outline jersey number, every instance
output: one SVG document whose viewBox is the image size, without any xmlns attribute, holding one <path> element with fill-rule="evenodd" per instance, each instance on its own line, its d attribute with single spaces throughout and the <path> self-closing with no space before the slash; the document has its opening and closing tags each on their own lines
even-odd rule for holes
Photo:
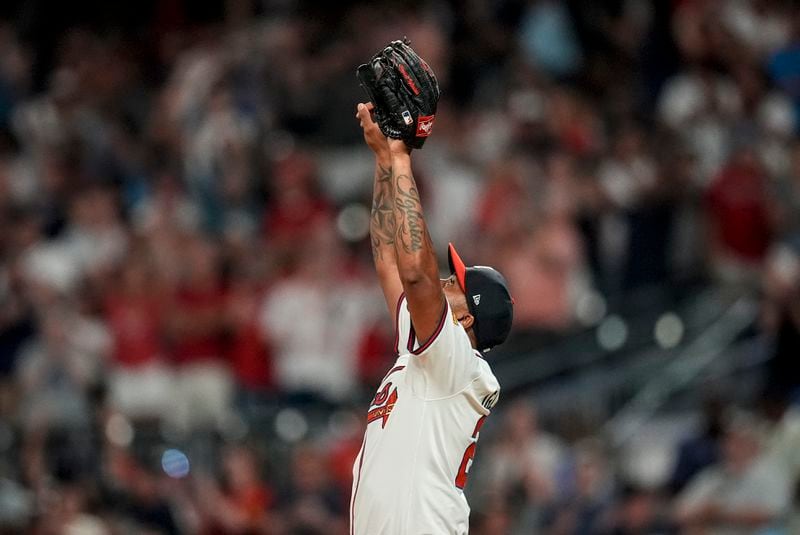
<svg viewBox="0 0 800 535">
<path fill-rule="evenodd" d="M 456 487 L 463 490 L 466 485 L 469 470 L 471 466 L 475 453 L 480 430 L 485 420 L 486 416 L 484 415 L 477 422 L 471 438 L 472 438 L 472 442 L 466 449 L 463 455 L 455 480 Z"/>
</svg>

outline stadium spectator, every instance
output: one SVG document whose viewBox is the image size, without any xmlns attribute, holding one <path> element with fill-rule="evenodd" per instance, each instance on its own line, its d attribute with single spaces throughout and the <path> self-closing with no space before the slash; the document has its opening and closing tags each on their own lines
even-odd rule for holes
<svg viewBox="0 0 800 535">
<path fill-rule="evenodd" d="M 670 479 L 669 486 L 671 492 L 677 493 L 702 470 L 718 462 L 721 452 L 721 437 L 723 429 L 723 419 L 726 406 L 722 399 L 711 396 L 703 404 L 702 419 L 699 428 L 693 435 L 682 440 L 678 445 L 676 459 Z"/>
<path fill-rule="evenodd" d="M 108 341 L 104 331 L 94 332 L 96 326 L 88 323 L 68 308 L 54 307 L 46 312 L 40 320 L 41 332 L 22 349 L 17 370 L 18 384 L 20 388 L 18 421 L 25 428 L 33 430 L 85 428 L 91 424 L 91 401 L 89 396 L 91 387 L 99 381 Z"/>
<path fill-rule="evenodd" d="M 269 512 L 274 505 L 275 496 L 271 488 L 260 479 L 259 466 L 253 450 L 243 446 L 230 446 L 222 453 L 223 483 L 220 487 L 213 479 L 200 478 L 197 483 L 199 512 L 203 517 L 204 533 L 246 534 L 269 532 Z"/>
<path fill-rule="evenodd" d="M 535 407 L 525 400 L 519 400 L 506 412 L 499 440 L 489 446 L 489 453 L 486 459 L 487 466 L 483 470 L 483 479 L 480 486 L 489 498 L 496 496 L 510 505 L 512 518 L 522 517 L 521 524 L 533 529 L 544 524 L 544 517 L 561 497 L 563 491 L 561 475 L 567 464 L 566 452 L 558 439 L 540 428 Z"/>
<path fill-rule="evenodd" d="M 663 501 L 658 494 L 652 490 L 628 486 L 623 488 L 614 509 L 600 522 L 604 525 L 599 532 L 609 535 L 631 535 L 645 533 L 667 533 L 672 527 L 665 514 Z"/>
<path fill-rule="evenodd" d="M 325 458 L 317 446 L 306 444 L 296 448 L 292 455 L 290 485 L 278 499 L 282 502 L 286 529 L 290 532 L 301 532 L 342 534 L 347 533 L 347 522 L 342 514 L 347 508 L 347 496 L 339 493 L 337 488 L 332 483 L 325 467 Z"/>
<path fill-rule="evenodd" d="M 223 308 L 225 297 L 219 273 L 219 253 L 217 244 L 200 235 L 188 235 L 183 243 L 182 273 L 183 277 L 170 299 L 167 329 L 170 345 L 170 354 L 175 366 L 175 381 L 173 387 L 175 402 L 172 412 L 174 423 L 182 431 L 191 431 L 201 427 L 210 429 L 223 426 L 230 416 L 230 408 L 233 401 L 233 386 L 230 368 L 225 360 Z"/>
<path fill-rule="evenodd" d="M 153 268 L 144 251 L 135 251 L 127 256 L 120 270 L 119 283 L 110 288 L 105 304 L 105 319 L 109 326 L 113 342 L 113 348 L 109 365 L 109 385 L 112 402 L 119 411 L 131 418 L 157 418 L 168 410 L 172 401 L 170 371 L 165 361 L 163 308 L 165 304 Z"/>
<path fill-rule="evenodd" d="M 357 359 L 359 343 L 366 333 L 364 321 L 370 316 L 374 301 L 359 276 L 359 267 L 355 265 L 329 226 L 316 226 L 297 251 L 295 270 L 271 287 L 262 306 L 261 321 L 263 332 L 274 343 L 276 379 L 282 392 L 293 394 L 311 394 L 320 400 L 341 400 L 353 387 L 358 376 Z"/>
<path fill-rule="evenodd" d="M 752 284 L 770 243 L 772 235 L 771 211 L 768 204 L 766 176 L 755 154 L 748 147 L 741 147 L 732 154 L 728 162 L 715 177 L 707 192 L 710 260 L 717 275 L 723 281 Z"/>
<path fill-rule="evenodd" d="M 788 477 L 772 459 L 762 455 L 760 425 L 751 415 L 739 414 L 726 425 L 721 462 L 697 474 L 678 497 L 676 509 L 676 520 L 685 529 L 705 529 L 712 533 L 737 534 L 751 533 L 755 529 L 765 528 L 778 521 L 788 510 L 791 498 L 791 488 Z"/>
</svg>

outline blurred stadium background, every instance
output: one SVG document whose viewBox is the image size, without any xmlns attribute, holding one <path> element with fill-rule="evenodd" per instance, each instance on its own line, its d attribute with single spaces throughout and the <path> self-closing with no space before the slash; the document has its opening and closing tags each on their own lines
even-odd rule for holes
<svg viewBox="0 0 800 535">
<path fill-rule="evenodd" d="M 781 0 L 502 0 L 320 3 L 300 0 L 147 0 L 128 2 L 9 0 L 0 11 L 0 532 L 46 534 L 346 534 L 352 463 L 360 444 L 367 401 L 390 362 L 392 331 L 372 269 L 367 234 L 372 162 L 352 115 L 361 95 L 353 70 L 384 43 L 406 34 L 439 75 L 444 92 L 434 136 L 414 158 L 428 218 L 442 256 L 448 239 L 458 244 L 468 263 L 493 264 L 507 275 L 516 298 L 516 325 L 510 342 L 488 355 L 504 389 L 497 409 L 483 430 L 468 488 L 474 534 L 799 534 L 800 414 L 794 404 L 800 375 L 800 5 Z"/>
</svg>

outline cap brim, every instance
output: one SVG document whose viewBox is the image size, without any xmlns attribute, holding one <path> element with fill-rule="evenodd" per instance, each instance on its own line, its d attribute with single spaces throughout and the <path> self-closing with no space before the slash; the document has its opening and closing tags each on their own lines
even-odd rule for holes
<svg viewBox="0 0 800 535">
<path fill-rule="evenodd" d="M 460 286 L 462 290 L 466 293 L 466 286 L 465 282 L 466 272 L 466 267 L 452 243 L 449 243 L 448 254 L 448 260 L 451 273 L 455 274 Z"/>
</svg>

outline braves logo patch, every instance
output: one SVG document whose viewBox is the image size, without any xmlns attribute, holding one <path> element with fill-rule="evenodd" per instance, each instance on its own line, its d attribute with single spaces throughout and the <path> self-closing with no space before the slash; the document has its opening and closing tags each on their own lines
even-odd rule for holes
<svg viewBox="0 0 800 535">
<path fill-rule="evenodd" d="M 373 406 L 380 405 L 384 404 L 387 400 L 389 395 L 389 391 L 393 383 L 389 382 L 379 391 L 376 394 L 370 404 L 371 408 Z"/>
<path fill-rule="evenodd" d="M 433 125 L 435 119 L 435 115 L 430 115 L 426 116 L 419 116 L 418 121 L 416 135 L 418 137 L 428 137 L 431 133 Z"/>
<path fill-rule="evenodd" d="M 382 400 L 383 405 L 370 410 L 369 411 L 367 417 L 367 425 L 377 420 L 382 420 L 381 427 L 385 428 L 386 424 L 398 398 L 397 392 L 397 388 L 394 388 L 388 396 L 384 395 L 389 392 L 390 382 L 376 396 L 376 400 L 380 397 Z"/>
</svg>

